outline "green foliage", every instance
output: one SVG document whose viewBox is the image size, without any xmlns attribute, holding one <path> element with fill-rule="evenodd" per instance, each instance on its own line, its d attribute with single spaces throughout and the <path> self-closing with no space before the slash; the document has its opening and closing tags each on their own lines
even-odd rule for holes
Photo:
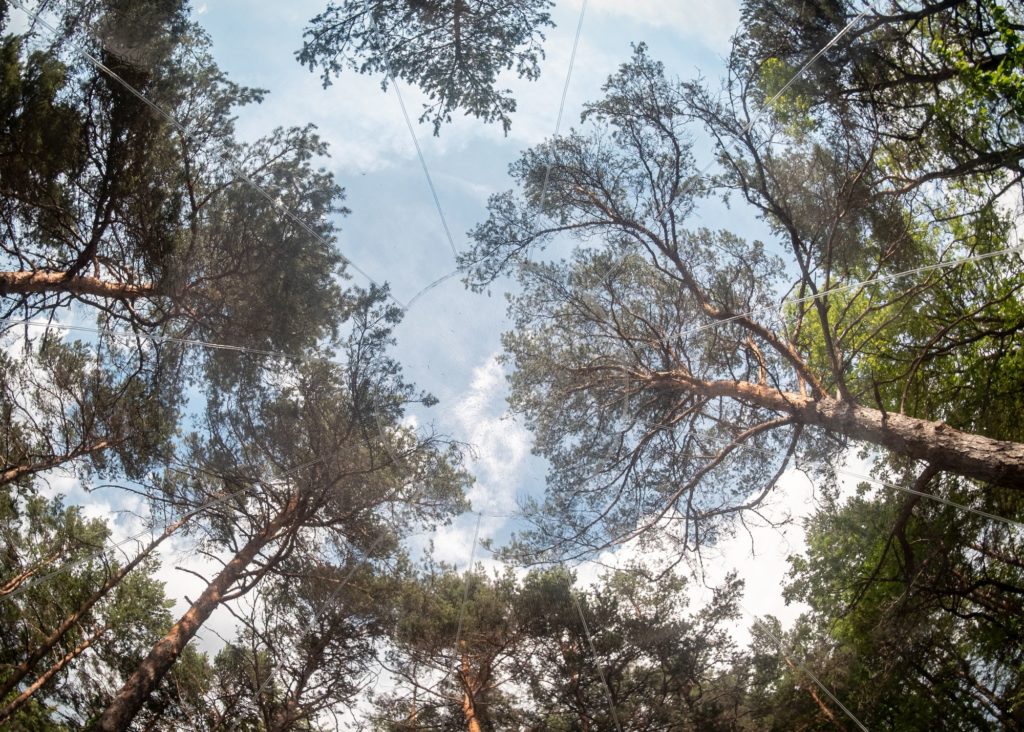
<svg viewBox="0 0 1024 732">
<path fill-rule="evenodd" d="M 84 165 L 85 151 L 82 138 L 83 119 L 79 110 L 65 100 L 69 71 L 58 60 L 41 51 L 32 51 L 24 61 L 23 40 L 15 36 L 5 36 L 0 43 L 0 140 L 0 183 L 5 194 L 0 204 L 8 217 L 15 212 L 29 219 L 41 235 L 52 239 L 65 221 L 58 211 L 70 196 L 63 179 L 74 174 Z M 51 205 L 34 205 L 38 202 Z"/>
<path fill-rule="evenodd" d="M 1012 729 L 1022 715 L 1020 633 L 1022 568 L 1015 558 L 1022 548 L 1013 530 L 913 496 L 891 494 L 875 498 L 857 497 L 818 512 L 809 526 L 807 554 L 793 558 L 787 596 L 812 606 L 803 632 L 808 633 L 801 652 L 820 659 L 827 648 L 832 657 L 819 666 L 836 692 L 880 726 L 895 729 L 975 729 L 988 727 L 994 720 Z"/>
<path fill-rule="evenodd" d="M 59 466 L 75 470 L 82 479 L 94 474 L 140 478 L 152 466 L 169 458 L 176 423 L 179 396 L 174 390 L 174 366 L 157 357 L 142 365 L 112 341 L 91 347 L 77 341 L 68 343 L 51 334 L 43 337 L 36 348 L 29 344 L 17 359 L 0 354 L 0 407 L 3 415 L 0 448 L 4 482 L 29 479 L 33 475 Z"/>
<path fill-rule="evenodd" d="M 60 498 L 51 499 L 39 494 L 34 488 L 5 486 L 0 504 L 0 554 L 4 557 L 0 599 L 0 683 L 4 683 L 25 659 L 120 568 L 120 561 L 111 553 L 100 551 L 110 540 L 111 530 L 104 520 L 85 518 L 80 507 L 65 507 Z M 163 584 L 152 577 L 159 563 L 148 559 L 84 614 L 32 666 L 28 679 L 0 700 L 4 708 L 28 685 L 68 654 L 74 663 L 63 666 L 9 722 L 49 730 L 78 725 L 101 709 L 110 691 L 108 681 L 132 671 L 147 648 L 170 625 L 169 603 L 164 597 Z"/>
<path fill-rule="evenodd" d="M 605 729 L 615 728 L 601 672 L 610 686 L 616 715 L 625 729 L 732 729 L 736 721 L 732 714 L 743 691 L 721 671 L 737 659 L 725 628 L 737 615 L 736 603 L 741 584 L 731 577 L 709 604 L 693 614 L 687 610 L 685 581 L 673 573 L 654 579 L 636 565 L 605 574 L 590 591 L 577 587 L 574 574 L 566 569 L 533 570 L 517 581 L 511 572 L 487 577 L 480 569 L 461 575 L 444 567 L 432 567 L 424 576 L 411 578 L 400 600 L 394 660 L 402 681 L 398 692 L 385 697 L 381 728 L 394 730 L 465 729 L 464 709 L 469 703 L 484 730 L 514 728 L 556 730 Z M 591 636 L 584 629 L 578 612 L 583 611 Z"/>
<path fill-rule="evenodd" d="M 25 50 L 26 39 L 7 38 L 3 49 L 4 75 L 0 111 L 5 129 L 5 196 L 0 211 L 6 229 L 14 233 L 0 258 L 0 269 L 10 270 L 9 276 L 57 275 L 61 278 L 40 289 L 7 287 L 3 315 L 47 316 L 72 303 L 84 304 L 114 327 L 129 325 L 145 334 L 195 338 L 261 350 L 298 353 L 334 336 L 346 306 L 338 283 L 344 276 L 344 260 L 334 246 L 334 215 L 344 213 L 342 190 L 316 162 L 327 150 L 311 127 L 281 129 L 252 144 L 234 140 L 233 110 L 261 99 L 264 92 L 231 83 L 213 62 L 207 35 L 189 21 L 180 1 L 92 3 L 67 18 L 70 31 L 46 50 Z M 114 73 L 186 125 L 180 130 L 152 112 L 118 81 L 76 56 L 72 67 L 57 63 L 68 41 L 82 45 Z M 102 294 L 73 286 L 74 277 L 94 277 L 110 289 Z M 298 227 L 280 213 L 286 206 L 306 224 Z M 262 187 L 266 195 L 252 189 L 244 179 Z"/>
<path fill-rule="evenodd" d="M 1020 30 L 1022 17 L 1018 5 L 988 0 L 951 3 L 928 1 L 915 8 L 872 9 L 800 77 L 797 109 L 807 109 L 817 125 L 829 121 L 842 123 L 853 134 L 877 134 L 880 160 L 884 158 L 889 185 L 906 190 L 931 181 L 973 176 L 1001 187 L 1007 176 L 1020 181 L 1022 91 Z M 731 63 L 738 80 L 761 76 L 771 89 L 778 68 L 799 68 L 863 10 L 859 4 L 842 0 L 746 0 L 742 12 L 744 31 L 738 36 Z M 785 122 L 792 111 L 787 109 L 780 119 Z"/>
</svg>

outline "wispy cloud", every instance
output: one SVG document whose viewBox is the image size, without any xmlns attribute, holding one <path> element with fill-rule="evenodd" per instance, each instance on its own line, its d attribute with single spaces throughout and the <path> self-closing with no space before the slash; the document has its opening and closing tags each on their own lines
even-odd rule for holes
<svg viewBox="0 0 1024 732">
<path fill-rule="evenodd" d="M 471 452 L 467 467 L 476 480 L 468 495 L 473 511 L 485 514 L 480 520 L 479 540 L 492 536 L 506 524 L 508 516 L 516 510 L 516 494 L 531 447 L 531 438 L 528 432 L 508 414 L 505 399 L 506 390 L 504 371 L 493 354 L 474 369 L 468 390 L 452 407 L 452 425 L 458 438 L 469 444 Z M 439 530 L 434 537 L 435 557 L 463 568 L 472 554 L 472 544 L 478 517 L 469 515 Z M 475 554 L 476 561 L 486 559 L 478 549 Z"/>
</svg>

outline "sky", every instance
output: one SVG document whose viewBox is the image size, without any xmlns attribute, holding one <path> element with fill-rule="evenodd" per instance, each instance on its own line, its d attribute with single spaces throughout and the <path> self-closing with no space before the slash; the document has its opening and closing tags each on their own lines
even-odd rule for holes
<svg viewBox="0 0 1024 732">
<path fill-rule="evenodd" d="M 340 252 L 376 282 L 387 282 L 400 302 L 414 301 L 397 331 L 396 355 L 414 384 L 440 398 L 437 407 L 414 416 L 421 425 L 430 419 L 439 431 L 471 446 L 470 469 L 477 479 L 469 494 L 474 511 L 482 512 L 478 538 L 504 542 L 515 524 L 507 517 L 517 509 L 517 498 L 543 492 L 544 462 L 531 454 L 531 434 L 507 411 L 505 369 L 499 362 L 501 333 L 509 327 L 503 293 L 512 283 L 499 280 L 488 294 L 470 294 L 456 276 L 423 293 L 423 288 L 454 271 L 453 251 L 467 247 L 466 232 L 485 218 L 487 197 L 511 187 L 506 168 L 524 150 L 554 133 L 582 0 L 558 0 L 552 12 L 557 27 L 548 33 L 539 81 L 506 80 L 519 103 L 509 134 L 471 118 L 458 118 L 435 137 L 429 125 L 415 125 L 415 134 L 442 210 L 437 209 L 394 90 L 382 91 L 381 78 L 345 73 L 325 90 L 318 75 L 300 66 L 294 57 L 309 19 L 323 9 L 324 1 L 208 0 L 193 6 L 193 16 L 210 34 L 215 59 L 234 82 L 269 90 L 264 103 L 239 110 L 238 133 L 251 141 L 279 127 L 314 123 L 330 147 L 330 158 L 322 162 L 345 188 L 350 214 L 341 220 Z M 631 44 L 643 41 L 672 75 L 718 79 L 740 16 L 736 2 L 690 0 L 588 0 L 566 96 L 561 131 L 578 124 L 582 103 L 599 97 L 601 83 L 631 55 Z M 784 531 L 767 526 L 741 530 L 706 553 L 704 581 L 713 585 L 734 568 L 747 583 L 743 604 L 749 614 L 771 613 L 790 623 L 802 609 L 784 605 L 780 593 L 789 554 L 804 548 L 800 520 L 814 508 L 816 488 L 805 476 L 792 472 L 781 480 L 764 514 L 771 520 L 794 519 Z M 411 540 L 415 549 L 433 543 L 436 558 L 464 568 L 473 558 L 493 567 L 489 554 L 473 543 L 478 517 L 468 513 L 432 535 Z M 117 537 L 137 532 L 145 506 L 103 492 L 86 495 L 71 481 L 56 476 L 50 488 L 86 505 L 86 516 L 120 515 Z M 201 590 L 199 581 L 174 566 L 202 567 L 186 536 L 172 541 L 161 573 L 178 615 Z M 725 226 L 745 237 L 767 236 L 751 214 L 709 205 L 700 212 L 706 226 Z M 220 610 L 199 635 L 204 648 L 213 648 L 231 633 L 231 616 Z M 416 89 L 400 83 L 401 96 L 415 120 L 424 98 Z M 636 547 L 626 547 L 597 558 L 604 564 L 614 564 L 637 555 Z M 589 583 L 597 576 L 597 565 L 579 567 L 580 577 Z M 711 162 L 709 149 L 695 149 L 698 163 Z M 745 639 L 749 616 L 736 628 L 736 638 Z M 708 594 L 696 586 L 695 603 Z"/>
</svg>

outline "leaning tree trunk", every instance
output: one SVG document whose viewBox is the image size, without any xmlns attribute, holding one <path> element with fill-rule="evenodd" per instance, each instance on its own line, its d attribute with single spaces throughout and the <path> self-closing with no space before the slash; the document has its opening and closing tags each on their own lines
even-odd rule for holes
<svg viewBox="0 0 1024 732">
<path fill-rule="evenodd" d="M 297 493 L 269 524 L 243 547 L 214 579 L 199 597 L 164 637 L 158 641 L 111 701 L 93 729 L 104 732 L 113 732 L 127 729 L 149 695 L 157 686 L 175 662 L 187 644 L 222 601 L 228 591 L 242 575 L 261 550 L 276 538 L 279 531 L 292 521 L 298 509 Z"/>
<path fill-rule="evenodd" d="M 27 271 L 0 271 L 0 295 L 15 294 L 50 293 L 65 293 L 132 300 L 151 296 L 156 292 L 152 284 L 136 284 L 105 280 L 95 277 L 75 275 L 69 278 L 65 271 L 45 270 L 31 270 Z"/>
<path fill-rule="evenodd" d="M 4 722 L 8 719 L 23 706 L 58 673 L 72 661 L 92 646 L 110 628 L 100 627 L 73 649 L 56 661 L 4 708 L 0 709 L 0 722 Z"/>
<path fill-rule="evenodd" d="M 998 440 L 954 429 L 944 423 L 866 407 L 827 397 L 816 398 L 743 381 L 705 381 L 680 371 L 652 373 L 647 379 L 653 388 L 684 391 L 705 396 L 732 399 L 790 416 L 798 424 L 821 427 L 850 438 L 876 444 L 911 459 L 924 461 L 939 469 L 979 481 L 1024 490 L 1024 444 Z"/>
</svg>

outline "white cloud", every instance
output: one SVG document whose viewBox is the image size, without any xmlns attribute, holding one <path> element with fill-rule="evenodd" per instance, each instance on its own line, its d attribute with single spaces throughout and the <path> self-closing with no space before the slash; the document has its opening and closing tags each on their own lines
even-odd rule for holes
<svg viewBox="0 0 1024 732">
<path fill-rule="evenodd" d="M 530 434 L 508 414 L 505 403 L 505 373 L 493 354 L 473 371 L 469 389 L 453 406 L 451 415 L 456 437 L 470 445 L 471 452 L 467 467 L 477 480 L 467 494 L 474 511 L 484 515 L 480 518 L 479 541 L 491 537 L 505 525 L 508 516 L 516 510 L 516 493 L 531 446 Z M 464 569 L 471 554 L 486 565 L 493 564 L 480 549 L 473 550 L 473 536 L 476 531 L 477 517 L 469 513 L 447 527 L 441 527 L 433 536 L 436 558 Z"/>
<path fill-rule="evenodd" d="M 505 402 L 505 381 L 504 372 L 495 354 L 474 370 L 468 393 L 454 405 L 453 416 L 460 429 L 460 436 L 472 446 L 473 454 L 469 467 L 478 480 L 468 494 L 475 510 L 486 513 L 508 513 L 516 507 L 515 494 L 518 476 L 530 450 L 531 439 L 528 432 L 507 413 Z"/>
<path fill-rule="evenodd" d="M 740 602 L 742 615 L 730 629 L 734 641 L 742 647 L 750 641 L 750 629 L 756 618 L 771 615 L 779 619 L 784 628 L 789 628 L 808 607 L 798 602 L 787 604 L 782 595 L 790 566 L 787 558 L 806 551 L 805 521 L 817 511 L 820 496 L 816 487 L 804 473 L 792 470 L 784 474 L 759 510 L 760 518 L 749 513 L 733 521 L 732 531 L 716 544 L 703 548 L 700 557 L 688 554 L 679 566 L 682 572 L 689 568 L 688 596 L 690 611 L 696 611 L 712 599 L 712 588 L 721 586 L 729 573 L 735 571 L 745 585 Z M 576 570 L 580 586 L 594 586 L 606 568 L 636 563 L 656 572 L 672 564 L 679 558 L 676 552 L 641 547 L 636 540 L 600 555 L 595 561 L 582 564 Z M 854 494 L 857 481 L 840 479 L 839 488 L 840 500 Z"/>
</svg>

